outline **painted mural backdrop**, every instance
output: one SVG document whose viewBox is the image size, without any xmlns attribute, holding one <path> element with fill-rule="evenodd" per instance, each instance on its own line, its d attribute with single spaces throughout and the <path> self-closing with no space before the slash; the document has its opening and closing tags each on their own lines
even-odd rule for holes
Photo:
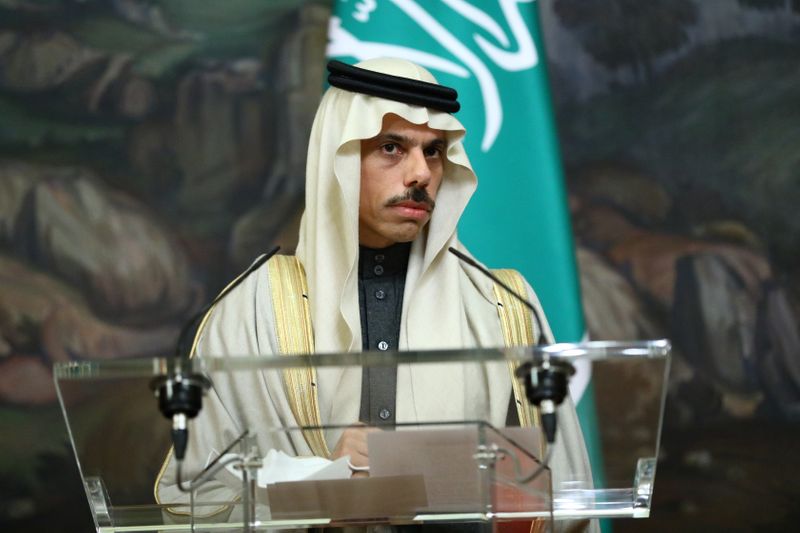
<svg viewBox="0 0 800 533">
<path fill-rule="evenodd" d="M 578 254 L 587 327 L 596 339 L 671 338 L 675 346 L 653 518 L 647 523 L 618 522 L 616 530 L 783 531 L 798 519 L 796 482 L 788 472 L 799 468 L 791 451 L 798 441 L 800 414 L 800 216 L 800 23 L 800 2 L 786 0 L 549 0 L 540 2 Z M 620 390 L 621 380 L 648 376 L 595 376 L 599 389 Z"/>
<path fill-rule="evenodd" d="M 0 436 L 0 531 L 86 531 L 91 522 L 55 397 L 50 368 L 57 361 L 171 354 L 181 323 L 254 257 L 278 242 L 291 251 L 302 200 L 307 133 L 322 89 L 322 67 L 329 7 L 327 2 L 240 0 L 0 0 Z M 108 405 L 97 412 L 96 438 L 113 438 L 132 462 L 151 460 L 166 449 L 162 427 L 110 428 Z M 153 452 L 125 448 L 126 434 L 152 431 Z M 153 473 L 129 472 L 146 496 Z M 147 414 L 156 407 L 148 399 L 126 407 Z"/>
<path fill-rule="evenodd" d="M 551 68 L 558 101 L 563 153 L 569 172 L 574 229 L 580 243 L 584 274 L 598 279 L 585 281 L 594 336 L 637 337 L 668 330 L 680 352 L 679 371 L 685 371 L 684 380 L 675 375 L 674 387 L 684 387 L 685 411 L 673 413 L 683 423 L 714 415 L 739 416 L 761 415 L 800 420 L 800 368 L 796 313 L 800 291 L 800 220 L 795 210 L 800 201 L 800 69 L 800 8 L 791 2 L 757 0 L 697 2 L 687 0 L 660 2 L 552 0 L 547 6 Z M 604 283 L 609 293 L 605 299 L 593 295 Z M 708 395 L 703 402 L 696 401 L 689 391 Z M 601 305 L 611 306 L 616 312 L 604 313 Z"/>
<path fill-rule="evenodd" d="M 0 0 L 0 528 L 4 531 L 85 531 L 91 522 L 54 394 L 49 368 L 55 361 L 160 355 L 171 351 L 181 323 L 256 255 L 278 243 L 291 250 L 301 208 L 306 138 L 321 90 L 329 1 L 269 0 Z M 565 162 L 587 324 L 593 339 L 671 338 L 676 346 L 653 519 L 614 523 L 615 530 L 780 531 L 799 521 L 796 449 L 800 396 L 800 310 L 800 219 L 793 212 L 800 199 L 800 4 L 795 0 L 539 0 Z M 151 460 L 165 447 L 163 428 L 153 428 L 153 450 L 126 450 L 132 461 Z M 118 439 L 123 450 L 126 432 L 151 428 L 119 428 L 106 434 L 107 414 L 97 414 L 97 437 Z M 606 376 L 605 382 L 624 395 L 620 381 L 648 376 Z M 129 473 L 146 491 L 151 473 Z M 126 408 L 155 409 L 149 401 Z"/>
</svg>

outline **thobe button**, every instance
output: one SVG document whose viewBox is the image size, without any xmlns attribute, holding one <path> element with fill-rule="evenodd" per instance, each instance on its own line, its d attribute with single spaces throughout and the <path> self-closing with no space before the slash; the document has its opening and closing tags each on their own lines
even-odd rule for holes
<svg viewBox="0 0 800 533">
<path fill-rule="evenodd" d="M 379 276 L 383 274 L 384 272 L 384 267 L 380 265 L 376 265 L 373 270 L 374 274 Z"/>
<path fill-rule="evenodd" d="M 388 350 L 389 346 L 388 342 L 384 341 L 380 341 L 377 346 L 379 350 L 384 351 Z"/>
<path fill-rule="evenodd" d="M 385 257 L 383 254 L 378 254 L 374 256 L 374 258 L 375 262 L 380 263 L 384 261 Z"/>
<path fill-rule="evenodd" d="M 385 297 L 386 296 L 385 291 L 384 291 L 380 289 L 378 290 L 376 290 L 374 296 L 379 300 L 383 300 Z"/>
<path fill-rule="evenodd" d="M 391 411 L 385 408 L 382 408 L 379 413 L 379 417 L 383 420 L 388 420 L 391 416 Z"/>
</svg>

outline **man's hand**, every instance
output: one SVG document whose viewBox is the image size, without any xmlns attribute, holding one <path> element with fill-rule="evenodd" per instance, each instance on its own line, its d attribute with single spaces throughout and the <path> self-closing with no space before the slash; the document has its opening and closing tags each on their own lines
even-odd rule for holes
<svg viewBox="0 0 800 533">
<path fill-rule="evenodd" d="M 332 453 L 331 459 L 335 460 L 346 455 L 350 455 L 350 464 L 355 467 L 368 467 L 369 463 L 367 441 L 367 434 L 378 429 L 369 427 L 359 423 L 344 430 Z M 352 477 L 368 477 L 368 471 L 354 471 Z"/>
</svg>

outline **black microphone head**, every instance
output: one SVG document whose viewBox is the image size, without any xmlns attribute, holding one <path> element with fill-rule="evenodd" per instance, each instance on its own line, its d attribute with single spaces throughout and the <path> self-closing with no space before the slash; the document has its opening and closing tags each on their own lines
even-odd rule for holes
<svg viewBox="0 0 800 533">
<path fill-rule="evenodd" d="M 186 420 L 196 417 L 202 408 L 202 397 L 211 386 L 210 380 L 201 374 L 184 371 L 184 368 L 191 368 L 191 348 L 189 342 L 189 337 L 195 326 L 214 306 L 248 276 L 272 257 L 279 250 L 278 246 L 258 259 L 221 292 L 218 296 L 190 319 L 184 326 L 178 339 L 175 357 L 170 360 L 168 373 L 152 380 L 150 386 L 158 400 L 158 408 L 165 417 L 173 421 L 172 437 L 175 457 L 182 461 L 188 441 L 188 431 L 186 427 Z"/>
<path fill-rule="evenodd" d="M 205 392 L 210 388 L 211 384 L 208 378 L 200 374 L 184 374 L 180 373 L 176 375 L 161 376 L 154 379 L 151 383 L 151 389 L 153 389 L 158 400 L 158 408 L 165 417 L 170 419 L 177 414 L 182 414 L 191 419 L 197 416 L 202 407 L 202 398 Z"/>
<path fill-rule="evenodd" d="M 540 405 L 542 401 L 547 400 L 553 401 L 555 405 L 560 405 L 568 394 L 568 381 L 569 373 L 556 366 L 550 366 L 546 368 L 533 366 L 527 374 L 525 378 L 525 384 L 526 394 L 530 402 L 535 405 Z"/>
</svg>

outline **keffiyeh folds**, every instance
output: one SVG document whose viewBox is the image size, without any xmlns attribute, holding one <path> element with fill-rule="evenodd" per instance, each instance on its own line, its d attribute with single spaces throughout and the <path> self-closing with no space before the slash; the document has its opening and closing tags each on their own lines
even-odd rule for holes
<svg viewBox="0 0 800 533">
<path fill-rule="evenodd" d="M 410 122 L 446 131 L 447 143 L 443 182 L 437 196 L 437 205 L 428 224 L 413 243 L 407 276 L 400 336 L 400 349 L 426 349 L 468 347 L 481 344 L 472 325 L 481 317 L 469 317 L 474 312 L 490 312 L 496 317 L 490 282 L 464 268 L 446 249 L 451 246 L 466 252 L 457 237 L 457 223 L 478 183 L 462 144 L 464 126 L 451 114 L 331 87 L 324 95 L 313 125 L 309 146 L 306 182 L 306 208 L 301 225 L 297 255 L 306 268 L 316 352 L 360 351 L 361 345 L 358 294 L 358 216 L 360 181 L 360 141 L 374 137 L 380 132 L 384 115 L 392 113 Z M 432 83 L 437 81 L 428 71 L 410 62 L 396 59 L 373 59 L 357 64 L 361 68 Z M 489 343 L 500 346 L 502 339 L 491 333 Z"/>
</svg>

